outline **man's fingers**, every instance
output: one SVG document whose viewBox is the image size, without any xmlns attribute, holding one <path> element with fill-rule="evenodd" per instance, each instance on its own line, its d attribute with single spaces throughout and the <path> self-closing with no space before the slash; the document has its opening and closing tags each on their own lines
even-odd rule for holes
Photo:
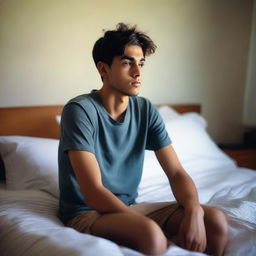
<svg viewBox="0 0 256 256">
<path fill-rule="evenodd" d="M 202 242 L 197 241 L 193 241 L 191 245 L 191 249 L 189 250 L 193 251 L 204 252 L 206 249 L 206 241 L 200 241 Z"/>
</svg>

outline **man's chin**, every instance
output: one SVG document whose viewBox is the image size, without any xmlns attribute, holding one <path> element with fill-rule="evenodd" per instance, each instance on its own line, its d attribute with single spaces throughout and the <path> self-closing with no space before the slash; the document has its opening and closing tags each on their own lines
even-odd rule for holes
<svg viewBox="0 0 256 256">
<path fill-rule="evenodd" d="M 140 92 L 140 90 L 138 89 L 136 90 L 135 90 L 131 92 L 129 92 L 129 96 L 138 96 Z"/>
<path fill-rule="evenodd" d="M 121 93 L 125 96 L 138 96 L 139 95 L 139 91 L 135 92 L 123 92 Z"/>
<path fill-rule="evenodd" d="M 133 93 L 132 92 L 130 96 L 138 96 L 139 95 L 139 91 Z"/>
<path fill-rule="evenodd" d="M 140 90 L 138 89 L 140 88 L 132 88 L 131 90 L 131 88 L 126 90 L 124 89 L 119 89 L 118 92 L 124 96 L 135 96 L 139 95 Z"/>
</svg>

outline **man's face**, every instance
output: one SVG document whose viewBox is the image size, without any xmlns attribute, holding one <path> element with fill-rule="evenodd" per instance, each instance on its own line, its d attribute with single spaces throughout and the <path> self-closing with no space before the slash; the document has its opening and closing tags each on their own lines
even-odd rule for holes
<svg viewBox="0 0 256 256">
<path fill-rule="evenodd" d="M 107 73 L 106 82 L 111 89 L 116 92 L 122 95 L 127 96 L 133 96 L 138 95 L 141 84 L 141 80 L 142 70 L 145 60 L 141 47 L 136 45 L 131 45 L 126 47 L 123 56 L 118 56 L 114 58 L 111 67 L 106 67 Z"/>
</svg>

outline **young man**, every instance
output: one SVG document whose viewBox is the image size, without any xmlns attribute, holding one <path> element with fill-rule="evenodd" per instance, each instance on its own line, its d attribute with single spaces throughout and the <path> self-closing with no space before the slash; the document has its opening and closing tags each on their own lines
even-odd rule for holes
<svg viewBox="0 0 256 256">
<path fill-rule="evenodd" d="M 216 209 L 200 205 L 197 192 L 193 182 L 181 165 L 171 145 L 171 141 L 166 131 L 162 120 L 154 106 L 147 99 L 137 96 L 141 86 L 142 72 L 146 57 L 155 51 L 156 47 L 150 38 L 135 27 L 131 28 L 121 22 L 115 30 L 106 32 L 94 45 L 93 56 L 96 66 L 103 82 L 101 89 L 74 98 L 66 105 L 63 111 L 61 125 L 61 136 L 59 148 L 59 171 L 60 199 L 59 216 L 65 224 L 80 231 L 109 239 L 121 245 L 129 247 L 144 253 L 153 255 L 163 253 L 172 242 L 189 250 L 209 253 L 215 255 L 222 255 L 227 242 L 227 224 L 224 214 Z M 136 204 L 137 189 L 141 176 L 145 149 L 154 150 L 157 158 L 168 178 L 177 203 L 154 203 Z"/>
</svg>

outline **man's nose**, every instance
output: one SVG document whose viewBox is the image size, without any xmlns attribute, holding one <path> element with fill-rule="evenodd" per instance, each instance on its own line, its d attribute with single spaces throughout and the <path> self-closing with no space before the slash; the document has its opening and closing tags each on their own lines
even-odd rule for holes
<svg viewBox="0 0 256 256">
<path fill-rule="evenodd" d="M 133 67 L 132 72 L 132 76 L 135 77 L 135 78 L 140 76 L 141 74 L 141 68 L 139 64 L 134 64 Z"/>
</svg>

